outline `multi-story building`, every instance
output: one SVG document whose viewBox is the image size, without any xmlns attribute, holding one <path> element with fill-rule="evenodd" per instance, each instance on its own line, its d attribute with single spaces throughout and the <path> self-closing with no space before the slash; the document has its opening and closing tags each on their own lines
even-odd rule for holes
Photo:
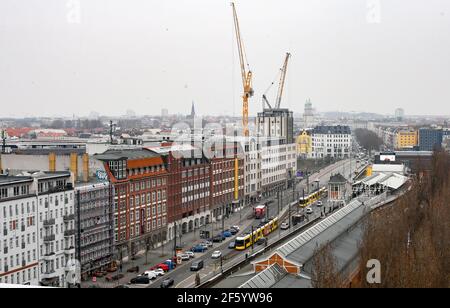
<svg viewBox="0 0 450 308">
<path fill-rule="evenodd" d="M 259 138 L 255 137 L 249 137 L 251 138 L 246 138 L 240 143 L 243 145 L 244 153 L 244 171 L 245 179 L 244 183 L 245 187 L 245 191 L 244 192 L 246 205 L 250 202 L 255 202 L 259 197 L 262 193 L 262 174 L 261 163 L 262 157 L 261 153 L 262 145 Z"/>
<path fill-rule="evenodd" d="M 295 143 L 293 132 L 293 113 L 287 109 L 266 109 L 262 112 L 258 113 L 257 120 L 257 132 L 259 136 L 270 138 L 277 138 L 284 139 L 284 143 L 287 144 Z"/>
<path fill-rule="evenodd" d="M 313 129 L 311 134 L 312 138 L 312 149 L 310 158 L 317 159 L 328 157 L 335 158 L 346 158 L 350 157 L 351 152 L 352 140 L 351 129 L 347 126 L 342 126 L 338 125 L 336 126 L 318 126 Z"/>
<path fill-rule="evenodd" d="M 418 143 L 418 135 L 416 130 L 412 129 L 406 129 L 400 128 L 397 130 L 396 141 L 396 145 L 395 149 L 399 150 L 410 149 L 414 148 Z"/>
<path fill-rule="evenodd" d="M 97 270 L 102 270 L 110 267 L 113 261 L 114 243 L 114 228 L 113 221 L 114 217 L 113 208 L 113 199 L 114 193 L 111 185 L 107 182 L 94 182 L 77 185 L 75 189 L 75 218 L 77 229 L 76 240 L 77 238 L 76 255 L 81 267 L 81 275 L 84 280 Z"/>
<path fill-rule="evenodd" d="M 419 137 L 418 136 L 419 142 L 418 141 L 419 149 L 421 151 L 432 151 L 437 147 L 441 147 L 442 145 L 443 137 L 443 133 L 442 129 L 428 128 L 420 128 L 418 133 Z"/>
<path fill-rule="evenodd" d="M 130 258 L 143 249 L 150 249 L 159 245 L 167 238 L 167 203 L 168 181 L 168 171 L 160 154 L 144 149 L 133 148 L 128 150 L 109 150 L 102 154 L 94 156 L 105 163 L 105 169 L 114 193 L 114 242 L 118 253 L 117 257 L 121 260 L 125 252 Z"/>
<path fill-rule="evenodd" d="M 296 140 L 296 146 L 297 156 L 304 158 L 306 158 L 310 156 L 312 151 L 312 138 L 310 132 L 306 130 L 303 130 L 298 136 Z"/>
<path fill-rule="evenodd" d="M 3 226 L 3 235 L 1 239 L 1 257 L 0 282 L 18 284 L 40 285 L 66 287 L 70 281 L 66 279 L 66 267 L 68 260 L 75 260 L 75 239 L 74 204 L 73 183 L 71 173 L 67 172 L 39 172 L 20 176 L 0 176 L 0 222 Z"/>
</svg>

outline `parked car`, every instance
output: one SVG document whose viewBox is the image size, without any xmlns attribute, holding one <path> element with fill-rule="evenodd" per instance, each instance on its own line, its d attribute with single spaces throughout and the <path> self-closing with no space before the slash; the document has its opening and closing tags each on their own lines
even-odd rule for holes
<svg viewBox="0 0 450 308">
<path fill-rule="evenodd" d="M 139 266 L 135 266 L 130 268 L 126 271 L 131 273 L 133 272 L 137 272 L 135 273 L 139 272 Z"/>
<path fill-rule="evenodd" d="M 204 262 L 201 260 L 197 261 L 194 261 L 191 266 L 190 269 L 192 271 L 198 271 L 202 269 L 204 265 Z"/>
<path fill-rule="evenodd" d="M 213 242 L 209 240 L 208 240 L 204 242 L 202 242 L 208 246 L 206 247 L 212 247 L 213 246 Z"/>
<path fill-rule="evenodd" d="M 168 278 L 164 280 L 163 280 L 161 284 L 161 288 L 168 288 L 174 284 L 174 279 L 172 278 Z"/>
<path fill-rule="evenodd" d="M 152 280 L 156 279 L 158 275 L 153 271 L 146 271 L 140 276 L 144 276 L 147 277 Z"/>
<path fill-rule="evenodd" d="M 169 266 L 165 263 L 161 263 L 157 265 L 157 268 L 161 268 L 162 269 L 166 272 L 168 272 L 170 270 Z"/>
<path fill-rule="evenodd" d="M 136 276 L 138 277 L 133 278 L 130 280 L 130 284 L 148 284 L 150 283 L 150 279 L 148 277 L 144 276 Z"/>
<path fill-rule="evenodd" d="M 223 234 L 219 234 L 217 235 L 213 238 L 213 242 L 223 242 L 221 241 L 225 240 L 225 236 Z"/>
<path fill-rule="evenodd" d="M 184 261 L 189 261 L 190 260 L 190 256 L 187 254 L 182 254 L 181 256 L 181 260 Z"/>
<path fill-rule="evenodd" d="M 200 246 L 204 247 L 205 250 L 209 249 L 208 248 L 208 244 L 204 242 L 203 242 L 199 244 Z"/>
<path fill-rule="evenodd" d="M 318 201 L 317 204 L 318 207 L 321 207 L 323 205 L 322 201 Z"/>
<path fill-rule="evenodd" d="M 157 268 L 152 271 L 158 276 L 162 276 L 165 275 L 165 271 L 161 268 Z"/>
<path fill-rule="evenodd" d="M 235 225 L 230 228 L 236 230 L 239 232 L 240 231 L 240 227 L 236 225 Z"/>
<path fill-rule="evenodd" d="M 190 258 L 195 258 L 195 254 L 191 251 L 187 251 L 183 253 L 189 255 Z"/>
<path fill-rule="evenodd" d="M 289 229 L 289 224 L 287 222 L 283 222 L 280 227 L 281 230 L 285 230 Z"/>
<path fill-rule="evenodd" d="M 221 251 L 214 251 L 211 257 L 212 259 L 216 259 L 221 257 L 222 255 Z"/>
<path fill-rule="evenodd" d="M 222 233 L 223 237 L 227 238 L 232 236 L 232 233 L 228 230 L 226 230 Z"/>
<path fill-rule="evenodd" d="M 200 245 L 197 245 L 192 248 L 192 252 L 197 253 L 202 253 L 206 250 L 204 246 Z"/>
<path fill-rule="evenodd" d="M 98 277 L 102 277 L 108 274 L 107 273 L 106 271 L 96 271 L 93 275 L 93 276 Z"/>
<path fill-rule="evenodd" d="M 231 228 L 228 230 L 232 235 L 236 235 L 239 231 L 233 228 Z"/>
<path fill-rule="evenodd" d="M 228 248 L 230 249 L 234 249 L 236 245 L 235 242 L 236 241 L 233 241 L 229 243 Z"/>
<path fill-rule="evenodd" d="M 262 245 L 266 243 L 267 241 L 267 239 L 263 237 L 259 239 L 256 241 L 257 246 L 258 245 Z"/>
<path fill-rule="evenodd" d="M 308 207 L 306 210 L 306 214 L 312 214 L 313 212 L 312 208 Z"/>
<path fill-rule="evenodd" d="M 123 274 L 119 273 L 120 274 L 112 275 L 110 274 L 105 277 L 106 281 L 110 282 L 119 280 L 123 278 L 124 276 Z"/>
</svg>

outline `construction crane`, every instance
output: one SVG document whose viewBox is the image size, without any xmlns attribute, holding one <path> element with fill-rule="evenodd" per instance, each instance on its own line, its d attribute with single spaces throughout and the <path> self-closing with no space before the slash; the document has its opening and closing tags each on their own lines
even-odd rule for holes
<svg viewBox="0 0 450 308">
<path fill-rule="evenodd" d="M 288 64 L 289 59 L 291 55 L 290 53 L 286 53 L 286 55 L 283 66 L 280 70 L 281 74 L 280 73 L 279 85 L 277 95 L 275 102 L 275 109 L 279 109 L 281 105 L 281 101 L 284 89 L 285 82 Z M 263 103 L 263 109 L 264 107 L 264 103 L 267 104 L 270 109 L 273 109 L 271 104 L 269 102 L 266 95 L 269 90 L 274 83 L 273 81 L 272 83 L 263 95 L 262 97 Z"/>
<path fill-rule="evenodd" d="M 239 56 L 241 73 L 243 85 L 244 92 L 242 97 L 243 99 L 243 105 L 242 116 L 244 136 L 249 136 L 248 121 L 248 102 L 249 98 L 253 96 L 254 92 L 252 86 L 252 73 L 250 69 L 247 61 L 244 47 L 241 36 L 240 31 L 239 23 L 236 11 L 235 5 L 232 1 L 231 5 L 233 10 L 234 23 Z"/>
</svg>

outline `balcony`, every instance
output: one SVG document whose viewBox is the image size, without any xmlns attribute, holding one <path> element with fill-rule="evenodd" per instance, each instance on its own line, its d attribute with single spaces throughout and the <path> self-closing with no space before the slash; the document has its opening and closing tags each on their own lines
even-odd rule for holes
<svg viewBox="0 0 450 308">
<path fill-rule="evenodd" d="M 44 242 L 48 242 L 56 240 L 55 239 L 55 234 L 50 234 L 52 235 L 48 235 L 44 236 Z"/>
<path fill-rule="evenodd" d="M 75 247 L 71 246 L 72 247 L 68 247 L 64 249 L 64 253 L 68 255 L 75 254 Z"/>
<path fill-rule="evenodd" d="M 57 278 L 58 276 L 58 275 L 55 271 L 54 269 L 50 269 L 46 270 L 42 275 L 41 273 L 41 278 L 42 280 L 47 279 Z"/>
<path fill-rule="evenodd" d="M 64 236 L 68 237 L 71 236 L 75 235 L 75 229 L 72 229 L 64 231 Z"/>
<path fill-rule="evenodd" d="M 64 215 L 63 218 L 64 222 L 68 222 L 75 219 L 75 214 L 70 214 L 68 215 Z"/>
<path fill-rule="evenodd" d="M 51 219 L 47 219 L 43 221 L 43 223 L 44 227 L 49 226 L 51 226 L 55 224 L 55 219 L 53 218 L 49 218 Z"/>
<path fill-rule="evenodd" d="M 53 260 L 55 253 L 53 251 L 49 251 L 51 252 L 47 252 L 43 257 L 43 260 L 46 261 L 47 261 Z"/>
</svg>

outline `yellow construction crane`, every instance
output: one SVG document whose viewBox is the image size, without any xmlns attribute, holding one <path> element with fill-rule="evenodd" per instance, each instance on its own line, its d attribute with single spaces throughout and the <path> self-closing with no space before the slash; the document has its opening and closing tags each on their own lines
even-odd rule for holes
<svg viewBox="0 0 450 308">
<path fill-rule="evenodd" d="M 286 55 L 283 66 L 280 70 L 281 73 L 279 81 L 279 85 L 276 99 L 275 104 L 275 109 L 279 109 L 281 105 L 281 101 L 284 89 L 285 82 L 287 70 L 288 62 L 291 55 L 290 53 L 286 53 Z M 268 105 L 270 109 L 273 109 L 266 96 L 266 94 L 271 87 L 274 83 L 273 81 L 271 85 L 262 97 L 264 102 Z"/>
<path fill-rule="evenodd" d="M 244 136 L 249 136 L 248 121 L 248 102 L 249 98 L 253 96 L 254 92 L 252 86 L 252 73 L 249 67 L 246 57 L 244 46 L 241 37 L 239 23 L 234 3 L 232 2 L 231 4 L 233 11 L 234 22 L 240 62 L 241 73 L 244 93 L 242 97 L 243 97 L 243 108 L 242 112 L 243 120 L 243 126 Z"/>
</svg>

